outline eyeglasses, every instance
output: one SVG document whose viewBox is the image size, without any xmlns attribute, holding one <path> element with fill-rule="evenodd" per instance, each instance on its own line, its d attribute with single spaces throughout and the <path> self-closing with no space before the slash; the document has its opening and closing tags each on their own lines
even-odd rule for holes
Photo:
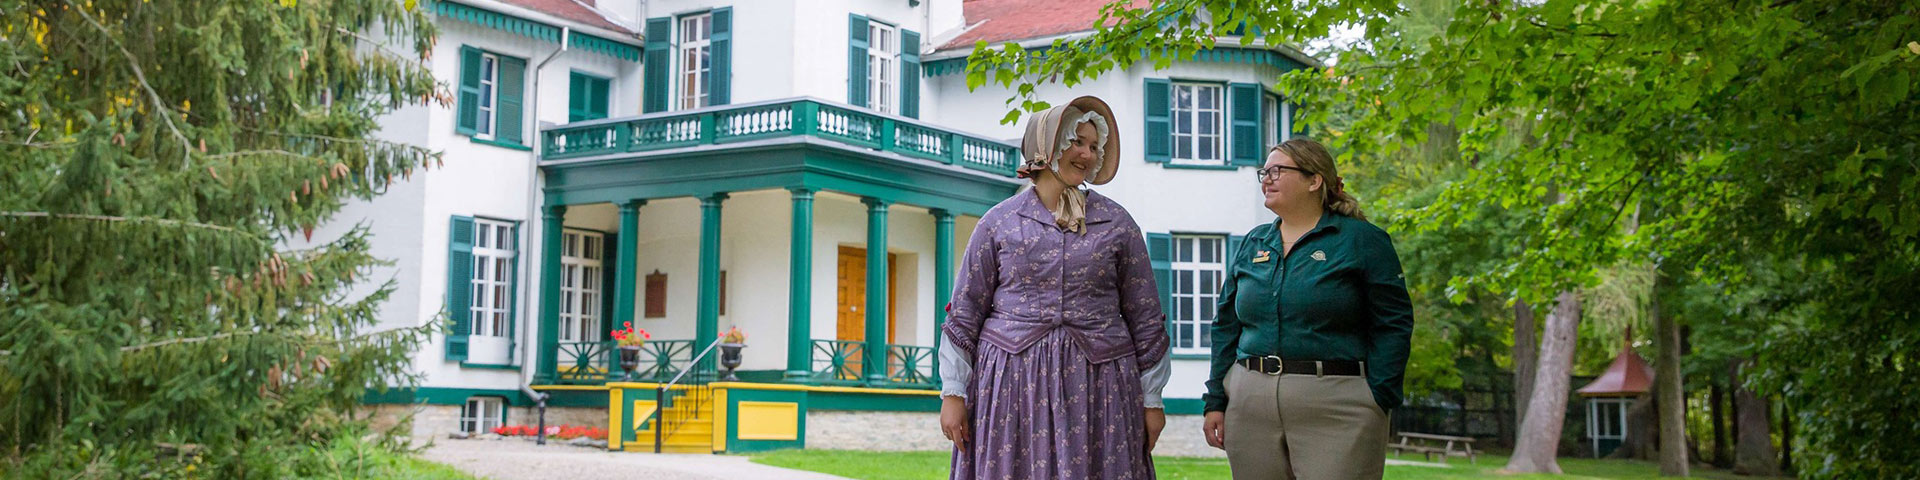
<svg viewBox="0 0 1920 480">
<path fill-rule="evenodd" d="M 1260 182 L 1265 182 L 1275 178 L 1284 170 L 1292 170 L 1300 172 L 1303 175 L 1312 175 L 1313 173 L 1302 168 L 1292 166 L 1280 165 L 1272 165 L 1256 171 L 1257 177 Z"/>
</svg>

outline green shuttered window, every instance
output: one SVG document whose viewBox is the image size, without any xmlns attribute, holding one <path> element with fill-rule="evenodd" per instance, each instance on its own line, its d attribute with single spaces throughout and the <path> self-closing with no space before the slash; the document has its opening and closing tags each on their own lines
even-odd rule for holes
<svg viewBox="0 0 1920 480">
<path fill-rule="evenodd" d="M 643 92 L 642 107 L 643 113 L 652 113 L 666 111 L 668 106 L 668 90 L 671 65 L 670 48 L 673 19 L 667 17 L 647 18 L 645 29 L 645 42 L 643 50 Z"/>
<path fill-rule="evenodd" d="M 511 339 L 515 331 L 515 321 L 518 252 L 517 223 L 455 215 L 450 222 L 447 288 L 447 312 L 451 325 L 445 345 L 446 359 L 465 363 L 472 355 L 470 349 L 472 337 L 494 337 Z"/>
<path fill-rule="evenodd" d="M 578 72 L 571 72 L 569 84 L 569 122 L 603 119 L 608 116 L 610 80 L 603 78 Z"/>
<path fill-rule="evenodd" d="M 848 96 L 848 104 L 865 107 L 869 105 L 867 88 L 869 83 L 868 68 L 869 43 L 868 39 L 869 23 L 866 17 L 858 15 L 850 15 L 849 19 Z"/>
<path fill-rule="evenodd" d="M 514 144 L 524 144 L 524 127 L 523 108 L 526 63 L 524 59 L 496 54 L 464 45 L 461 49 L 460 82 L 458 90 L 456 132 L 463 135 Z"/>
</svg>

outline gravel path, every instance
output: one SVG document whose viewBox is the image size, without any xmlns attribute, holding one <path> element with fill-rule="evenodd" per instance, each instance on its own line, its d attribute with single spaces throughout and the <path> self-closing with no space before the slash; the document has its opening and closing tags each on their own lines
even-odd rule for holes
<svg viewBox="0 0 1920 480">
<path fill-rule="evenodd" d="M 461 440 L 439 439 L 421 454 L 422 458 L 447 465 L 479 477 L 500 480 L 550 480 L 556 478 L 640 478 L 666 480 L 723 480 L 756 479 L 831 480 L 842 477 L 775 467 L 751 463 L 747 457 L 730 455 L 666 454 L 610 452 L 601 449 L 561 445 L 553 441 L 543 447 L 526 440 Z"/>
</svg>

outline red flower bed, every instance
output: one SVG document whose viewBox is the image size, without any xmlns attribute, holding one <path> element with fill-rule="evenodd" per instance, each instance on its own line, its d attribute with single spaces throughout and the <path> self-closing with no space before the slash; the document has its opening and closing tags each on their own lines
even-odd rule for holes
<svg viewBox="0 0 1920 480">
<path fill-rule="evenodd" d="M 603 428 L 588 426 L 557 425 L 547 427 L 547 436 L 565 440 L 580 437 L 585 437 L 597 440 L 607 440 L 608 431 Z M 537 436 L 540 429 L 525 425 L 512 425 L 494 428 L 492 432 L 498 435 L 507 436 Z"/>
</svg>

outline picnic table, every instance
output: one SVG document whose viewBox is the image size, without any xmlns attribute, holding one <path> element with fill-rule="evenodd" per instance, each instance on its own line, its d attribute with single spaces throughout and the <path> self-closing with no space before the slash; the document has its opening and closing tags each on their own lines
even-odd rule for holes
<svg viewBox="0 0 1920 480">
<path fill-rule="evenodd" d="M 1431 461 L 1432 455 L 1439 454 L 1443 464 L 1448 456 L 1455 456 L 1466 457 L 1470 463 L 1475 463 L 1475 454 L 1472 448 L 1474 438 L 1407 432 L 1399 432 L 1399 442 L 1387 446 L 1395 450 L 1396 456 L 1410 451 L 1422 454 L 1425 461 Z"/>
</svg>

